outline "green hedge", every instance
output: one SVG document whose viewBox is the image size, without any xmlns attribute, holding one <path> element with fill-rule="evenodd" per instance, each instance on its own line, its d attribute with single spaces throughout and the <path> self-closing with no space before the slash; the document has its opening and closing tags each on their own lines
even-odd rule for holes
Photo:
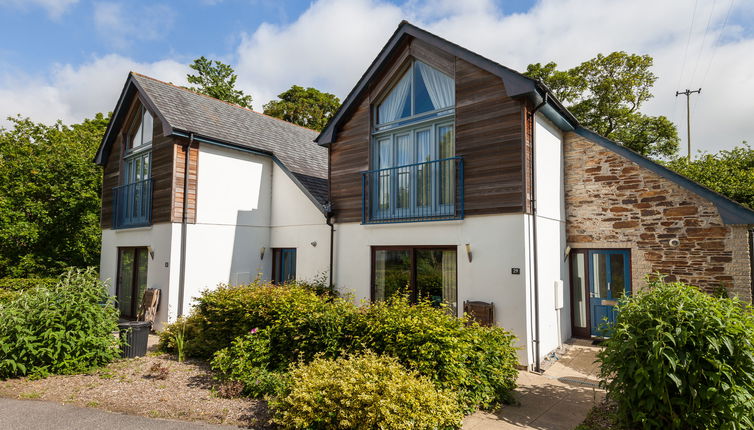
<svg viewBox="0 0 754 430">
<path fill-rule="evenodd" d="M 58 280 L 57 278 L 0 278 L 0 290 L 13 291 L 24 291 L 36 287 L 51 287 L 57 284 Z"/>
<path fill-rule="evenodd" d="M 319 335 L 322 330 L 341 330 L 344 324 L 341 320 L 356 312 L 356 308 L 345 300 L 317 294 L 308 287 L 289 284 L 281 286 L 270 284 L 253 284 L 246 286 L 235 286 L 221 285 L 212 290 L 205 290 L 197 300 L 192 312 L 186 319 L 186 355 L 198 358 L 210 359 L 216 351 L 228 347 L 236 338 L 245 334 L 254 329 L 263 329 L 274 325 L 278 332 L 276 349 L 281 349 L 280 354 L 286 355 L 285 363 L 296 358 L 300 352 L 310 356 L 319 351 L 320 345 L 308 345 L 307 342 L 315 341 L 309 335 L 302 341 L 286 337 L 285 327 L 297 326 L 298 337 L 312 331 Z M 175 352 L 174 335 L 177 327 L 171 324 L 160 335 L 160 348 L 168 352 Z M 326 341 L 333 345 L 340 346 L 341 340 Z"/>
<path fill-rule="evenodd" d="M 490 408 L 509 400 L 518 374 L 516 370 L 517 357 L 512 334 L 500 328 L 486 328 L 449 315 L 447 308 L 436 308 L 428 303 L 410 304 L 406 298 L 401 297 L 359 308 L 343 298 L 319 295 L 301 286 L 252 285 L 236 287 L 225 286 L 203 293 L 188 320 L 187 339 L 187 353 L 196 357 L 205 357 L 214 354 L 213 367 L 222 381 L 243 381 L 245 394 L 257 397 L 266 394 L 276 394 L 281 385 L 278 380 L 293 364 L 310 362 L 316 358 L 334 358 L 371 351 L 377 354 L 395 357 L 403 366 L 428 378 L 440 389 L 454 391 L 460 406 L 466 413 L 478 408 Z M 176 327 L 170 326 L 161 334 L 163 350 L 174 350 L 173 337 Z"/>
<path fill-rule="evenodd" d="M 651 429 L 686 429 L 690 428 L 725 429 L 754 429 L 754 316 L 751 308 L 738 300 L 712 297 L 691 286 L 680 283 L 666 283 L 655 279 L 649 289 L 621 302 L 618 309 L 619 314 L 610 339 L 605 342 L 605 349 L 599 354 L 603 382 L 613 400 L 617 403 L 619 419 L 628 427 Z"/>
<path fill-rule="evenodd" d="M 117 358 L 119 341 L 113 334 L 117 330 L 118 312 L 105 286 L 98 278 L 97 272 L 93 269 L 81 270 L 70 269 L 53 288 L 42 285 L 29 289 L 10 302 L 0 306 L 0 378 L 28 375 L 41 377 L 51 374 L 68 374 L 80 372 L 103 365 Z"/>
<path fill-rule="evenodd" d="M 275 413 L 274 422 L 284 428 L 305 429 L 444 429 L 460 427 L 463 416 L 456 403 L 453 393 L 436 389 L 430 380 L 414 372 L 407 371 L 396 359 L 368 353 L 361 356 L 333 359 L 317 359 L 292 369 L 289 390 L 269 404 Z"/>
</svg>

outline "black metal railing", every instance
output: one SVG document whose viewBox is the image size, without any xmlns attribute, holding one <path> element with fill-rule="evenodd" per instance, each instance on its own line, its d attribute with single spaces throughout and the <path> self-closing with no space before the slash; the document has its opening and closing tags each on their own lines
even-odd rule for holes
<svg viewBox="0 0 754 430">
<path fill-rule="evenodd" d="M 362 172 L 362 224 L 432 221 L 462 219 L 464 212 L 463 161 L 462 156 Z"/>
<path fill-rule="evenodd" d="M 118 229 L 147 226 L 151 225 L 152 205 L 152 179 L 147 179 L 141 181 L 120 186 L 113 188 L 113 228 Z"/>
</svg>

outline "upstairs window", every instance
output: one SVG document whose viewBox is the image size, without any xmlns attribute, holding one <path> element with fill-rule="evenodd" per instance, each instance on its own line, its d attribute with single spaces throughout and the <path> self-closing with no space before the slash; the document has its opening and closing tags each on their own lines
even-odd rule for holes
<svg viewBox="0 0 754 430">
<path fill-rule="evenodd" d="M 124 184 L 130 184 L 140 182 L 149 179 L 151 175 L 151 146 L 153 138 L 153 118 L 149 111 L 142 106 L 140 106 L 133 118 L 126 136 L 127 147 L 124 159 Z"/>
<path fill-rule="evenodd" d="M 364 222 L 393 222 L 401 220 L 453 219 L 461 218 L 459 167 L 461 161 L 455 152 L 455 129 L 454 118 L 455 96 L 455 83 L 453 78 L 415 59 L 380 102 L 374 108 L 375 127 L 372 134 L 371 153 L 371 170 L 363 173 Z"/>
<path fill-rule="evenodd" d="M 420 61 L 414 61 L 409 68 L 378 106 L 376 110 L 376 118 L 377 130 L 382 130 L 451 113 L 455 103 L 455 87 L 453 78 L 431 67 Z"/>
<path fill-rule="evenodd" d="M 128 149 L 133 150 L 150 145 L 151 145 L 153 138 L 153 118 L 149 111 L 142 106 L 141 106 L 137 112 L 130 127 L 128 137 Z"/>
</svg>

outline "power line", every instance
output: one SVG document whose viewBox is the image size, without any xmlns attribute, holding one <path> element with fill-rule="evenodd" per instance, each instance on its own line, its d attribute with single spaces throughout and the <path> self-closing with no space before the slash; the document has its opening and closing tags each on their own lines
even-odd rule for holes
<svg viewBox="0 0 754 430">
<path fill-rule="evenodd" d="M 705 49 L 705 44 L 704 46 L 709 29 L 712 17 L 714 13 L 715 5 L 717 0 L 714 0 L 710 11 L 704 33 L 702 39 L 701 44 L 695 65 L 691 76 L 690 83 L 693 83 L 699 64 L 702 54 Z"/>
<path fill-rule="evenodd" d="M 688 33 L 687 42 L 685 49 L 681 68 L 680 69 L 680 75 L 678 81 L 677 87 L 680 87 L 682 79 L 684 74 L 686 61 L 691 38 L 693 31 L 693 27 L 695 19 L 696 12 L 698 4 L 698 0 L 695 1 Z"/>
<path fill-rule="evenodd" d="M 704 85 L 704 84 L 712 66 L 719 44 L 725 29 L 736 0 L 731 0 L 727 11 L 721 28 L 713 44 L 712 52 L 710 58 L 708 65 L 700 83 L 700 85 Z M 694 112 L 696 110 L 697 103 L 694 106 Z"/>
</svg>

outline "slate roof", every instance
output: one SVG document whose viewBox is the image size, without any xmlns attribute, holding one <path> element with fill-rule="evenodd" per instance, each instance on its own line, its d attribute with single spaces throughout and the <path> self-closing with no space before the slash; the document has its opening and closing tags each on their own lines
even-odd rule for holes
<svg viewBox="0 0 754 430">
<path fill-rule="evenodd" d="M 314 143 L 317 132 L 303 127 L 216 99 L 140 74 L 131 72 L 116 110 L 116 116 L 125 96 L 135 92 L 130 90 L 131 83 L 147 98 L 145 102 L 163 122 L 163 134 L 187 135 L 192 132 L 197 139 L 250 149 L 274 157 L 303 188 L 322 206 L 327 202 L 327 150 Z M 111 143 L 108 129 L 95 161 L 103 165 Z M 118 122 L 114 116 L 110 128 Z"/>
</svg>

